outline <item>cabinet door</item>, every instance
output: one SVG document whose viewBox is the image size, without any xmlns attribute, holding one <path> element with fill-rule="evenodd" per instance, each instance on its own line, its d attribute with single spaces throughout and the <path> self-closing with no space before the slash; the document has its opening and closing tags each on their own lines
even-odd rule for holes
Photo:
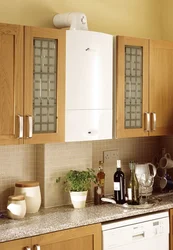
<svg viewBox="0 0 173 250">
<path fill-rule="evenodd" d="M 115 106 L 116 111 L 115 115 L 116 119 L 114 131 L 117 138 L 129 137 L 148 136 L 148 132 L 149 124 L 147 124 L 148 110 L 148 39 L 142 39 L 126 37 L 121 37 L 121 36 L 117 38 L 117 71 L 116 94 L 117 96 Z"/>
<path fill-rule="evenodd" d="M 57 232 L 34 237 L 32 239 L 32 245 L 38 245 L 40 246 L 42 250 L 59 250 L 57 249 L 66 250 L 72 250 L 76 249 L 81 250 L 101 250 L 101 225 L 99 224 L 95 224 L 97 225 L 93 225 L 66 230 L 61 231 Z"/>
<path fill-rule="evenodd" d="M 0 249 L 3 250 L 31 250 L 31 238 L 25 238 L 27 239 L 23 239 L 11 241 L 2 243 L 0 243 Z"/>
<path fill-rule="evenodd" d="M 65 80 L 65 31 L 63 30 L 41 28 L 29 27 L 25 27 L 25 85 L 24 95 L 25 99 L 24 106 L 25 122 L 24 143 L 42 143 L 64 141 L 64 112 L 65 100 L 64 96 Z"/>
<path fill-rule="evenodd" d="M 149 110 L 151 114 L 151 129 L 150 136 L 164 135 L 168 135 L 173 134 L 173 107 L 172 103 L 173 97 L 173 76 L 172 72 L 173 66 L 173 42 L 163 41 L 150 41 L 150 63 L 149 86 L 149 94 L 150 98 L 149 103 Z M 152 114 L 156 115 L 156 126 L 154 120 L 155 118 Z"/>
<path fill-rule="evenodd" d="M 18 144 L 23 143 L 23 107 L 23 26 L 4 24 L 0 24 L 0 144 Z M 19 136 L 22 139 L 18 139 Z"/>
</svg>

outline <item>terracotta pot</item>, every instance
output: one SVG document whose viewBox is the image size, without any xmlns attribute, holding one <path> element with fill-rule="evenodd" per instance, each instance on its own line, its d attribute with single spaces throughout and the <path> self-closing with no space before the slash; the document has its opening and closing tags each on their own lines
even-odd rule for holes
<svg viewBox="0 0 173 250">
<path fill-rule="evenodd" d="M 83 191 L 81 192 L 70 192 L 71 201 L 75 209 L 76 208 L 84 208 L 86 204 L 86 200 L 88 191 Z"/>
</svg>

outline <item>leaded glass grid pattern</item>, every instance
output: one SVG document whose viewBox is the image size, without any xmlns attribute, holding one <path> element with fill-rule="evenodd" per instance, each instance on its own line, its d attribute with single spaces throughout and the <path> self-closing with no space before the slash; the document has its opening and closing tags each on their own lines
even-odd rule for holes
<svg viewBox="0 0 173 250">
<path fill-rule="evenodd" d="M 141 128 L 142 126 L 142 105 L 143 99 L 142 101 L 143 91 L 143 49 L 142 47 L 132 46 L 125 46 L 125 101 L 125 128 L 129 129 L 134 128 Z"/>
<path fill-rule="evenodd" d="M 45 133 L 56 132 L 57 97 L 57 50 L 57 44 L 56 40 L 52 39 L 36 39 L 35 37 L 34 41 L 34 57 L 33 55 L 34 60 L 33 65 L 34 63 L 33 72 L 33 133 Z"/>
</svg>

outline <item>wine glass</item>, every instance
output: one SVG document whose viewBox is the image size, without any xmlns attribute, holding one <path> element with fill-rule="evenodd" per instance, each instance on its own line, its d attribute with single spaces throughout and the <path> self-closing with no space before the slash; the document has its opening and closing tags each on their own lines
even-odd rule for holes
<svg viewBox="0 0 173 250">
<path fill-rule="evenodd" d="M 139 179 L 139 185 L 144 188 L 145 192 L 145 195 L 146 199 L 144 203 L 147 204 L 148 204 L 148 199 L 147 190 L 148 188 L 153 186 L 154 182 L 154 175 L 149 175 L 148 173 L 145 173 L 141 174 L 141 175 Z M 141 196 L 141 201 L 142 199 L 142 194 Z M 142 200 L 141 203 L 143 203 Z"/>
</svg>

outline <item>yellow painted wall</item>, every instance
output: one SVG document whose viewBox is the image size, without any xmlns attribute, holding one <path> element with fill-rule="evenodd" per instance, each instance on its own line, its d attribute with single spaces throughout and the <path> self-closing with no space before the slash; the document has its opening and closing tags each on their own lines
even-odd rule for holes
<svg viewBox="0 0 173 250">
<path fill-rule="evenodd" d="M 160 39 L 161 37 L 160 1 L 163 0 L 0 0 L 0 22 L 21 24 L 24 25 L 40 26 L 45 27 L 52 27 L 52 17 L 57 13 L 72 12 L 76 11 L 83 12 L 87 15 L 89 29 L 91 30 L 114 34 L 134 36 L 150 38 L 156 39 Z"/>
<path fill-rule="evenodd" d="M 162 34 L 161 36 L 163 40 L 168 40 L 173 41 L 173 0 L 162 0 L 161 5 L 161 14 L 162 24 L 161 31 L 162 29 Z"/>
</svg>

